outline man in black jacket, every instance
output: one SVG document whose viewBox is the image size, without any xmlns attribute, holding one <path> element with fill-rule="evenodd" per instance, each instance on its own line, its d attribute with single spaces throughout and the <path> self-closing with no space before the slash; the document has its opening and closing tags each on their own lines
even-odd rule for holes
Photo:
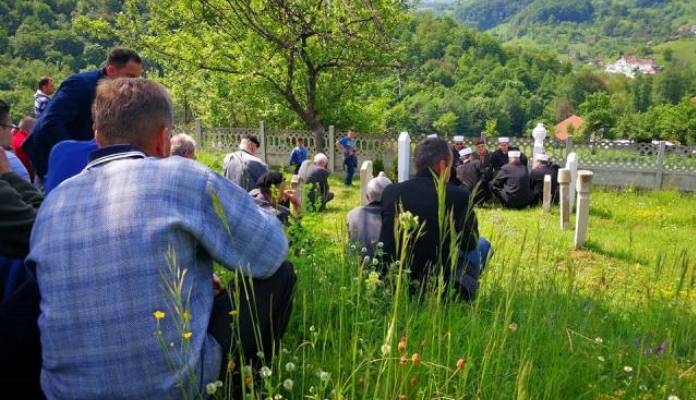
<svg viewBox="0 0 696 400">
<path fill-rule="evenodd" d="M 523 165 L 520 160 L 521 154 L 519 151 L 509 151 L 508 154 L 510 160 L 508 164 L 504 165 L 490 184 L 490 188 L 493 194 L 502 202 L 503 206 L 507 208 L 520 209 L 527 207 L 530 203 L 532 199 L 532 195 L 529 182 L 529 174 L 526 165 Z"/>
<path fill-rule="evenodd" d="M 452 161 L 451 150 L 445 140 L 435 137 L 429 137 L 417 145 L 415 156 L 416 176 L 410 180 L 388 186 L 384 191 L 382 197 L 382 226 L 379 239 L 384 243 L 384 250 L 387 257 L 395 260 L 399 258 L 394 230 L 395 220 L 399 218 L 401 212 L 411 212 L 423 226 L 422 235 L 416 239 L 409 251 L 413 260 L 403 267 L 411 270 L 411 278 L 423 287 L 429 278 L 436 277 L 442 272 L 447 283 L 451 279 L 460 296 L 465 299 L 473 298 L 478 288 L 478 278 L 485 262 L 490 245 L 485 239 L 479 238 L 477 221 L 467 188 L 449 183 L 445 183 L 445 214 L 452 213 L 454 220 L 454 230 L 459 235 L 457 260 L 451 260 L 449 237 L 441 238 L 438 217 L 438 198 L 435 175 L 448 180 Z M 454 263 L 454 276 L 450 277 L 451 267 Z"/>
<path fill-rule="evenodd" d="M 532 204 L 540 204 L 543 200 L 543 196 L 544 178 L 547 174 L 551 176 L 551 195 L 552 203 L 557 202 L 558 185 L 558 181 L 557 183 L 559 166 L 555 164 L 551 164 L 548 159 L 548 155 L 544 154 L 534 154 L 533 168 L 530 174 L 530 185 L 532 193 Z"/>
<path fill-rule="evenodd" d="M 519 147 L 511 146 L 509 143 L 510 141 L 509 137 L 498 137 L 499 148 L 491 154 L 491 165 L 496 173 L 505 165 L 509 163 L 509 157 L 508 155 L 509 151 L 519 151 Z M 521 164 L 527 166 L 528 161 L 526 155 L 520 152 L 520 160 Z"/>
<path fill-rule="evenodd" d="M 488 181 L 490 180 L 487 169 L 483 168 L 481 160 L 473 158 L 473 152 L 471 148 L 464 148 L 459 152 L 461 163 L 457 168 L 457 177 L 461 183 L 465 186 L 474 197 L 474 204 L 480 205 L 490 198 L 490 192 L 488 188 Z"/>
</svg>

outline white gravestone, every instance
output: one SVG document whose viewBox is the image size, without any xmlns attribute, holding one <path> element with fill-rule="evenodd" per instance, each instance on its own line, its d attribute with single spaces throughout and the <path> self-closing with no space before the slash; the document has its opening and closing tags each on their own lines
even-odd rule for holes
<svg viewBox="0 0 696 400">
<path fill-rule="evenodd" d="M 362 164 L 360 170 L 360 191 L 361 205 L 367 205 L 369 202 L 366 195 L 367 193 L 367 186 L 369 182 L 373 177 L 373 166 L 372 161 L 368 160 L 364 160 Z"/>
<path fill-rule="evenodd" d="M 577 175 L 578 173 L 577 167 L 578 168 L 577 156 L 575 152 L 570 152 L 567 157 L 566 168 L 570 170 L 569 195 L 569 209 L 572 214 L 575 204 Z"/>
<path fill-rule="evenodd" d="M 568 229 L 569 223 L 570 206 L 569 197 L 569 185 L 571 177 L 569 169 L 565 168 L 559 170 L 558 176 L 559 190 L 560 222 L 560 226 L 562 230 Z"/>
<path fill-rule="evenodd" d="M 538 123 L 536 127 L 532 130 L 532 135 L 534 139 L 533 154 L 531 155 L 538 154 L 545 154 L 544 145 L 544 141 L 547 135 L 547 131 L 542 123 Z"/>
<path fill-rule="evenodd" d="M 574 243 L 576 249 L 581 247 L 586 242 L 589 213 L 590 194 L 593 175 L 591 171 L 582 170 L 578 172 L 577 189 L 578 195 L 576 217 L 576 227 Z"/>
<path fill-rule="evenodd" d="M 545 212 L 549 212 L 551 207 L 552 200 L 551 195 L 552 197 L 551 188 L 552 188 L 551 175 L 547 174 L 544 176 L 543 191 L 543 209 Z"/>
<path fill-rule="evenodd" d="M 404 182 L 410 178 L 410 137 L 407 132 L 403 132 L 399 135 L 398 142 L 398 182 Z"/>
</svg>

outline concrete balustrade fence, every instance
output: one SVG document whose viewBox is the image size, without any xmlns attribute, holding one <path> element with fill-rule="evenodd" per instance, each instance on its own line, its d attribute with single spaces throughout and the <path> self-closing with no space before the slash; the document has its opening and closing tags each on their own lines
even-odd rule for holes
<svg viewBox="0 0 696 400">
<path fill-rule="evenodd" d="M 548 138 L 543 141 L 545 152 L 553 162 L 565 167 L 568 154 L 575 152 L 577 160 L 577 168 L 594 171 L 593 184 L 614 187 L 633 187 L 650 189 L 671 188 L 688 191 L 696 191 L 696 145 L 669 145 L 665 142 L 657 143 L 631 143 L 608 141 L 596 141 L 584 143 L 565 142 Z M 222 153 L 237 149 L 241 137 L 246 134 L 256 135 L 262 144 L 258 155 L 270 165 L 286 165 L 291 151 L 297 138 L 302 138 L 312 155 L 317 151 L 315 135 L 309 130 L 293 130 L 269 128 L 262 122 L 255 128 L 219 128 L 205 127 L 198 121 L 190 128 L 178 128 L 177 132 L 186 132 L 195 137 L 202 150 Z M 398 133 L 370 134 L 360 133 L 356 140 L 359 166 L 366 160 L 371 160 L 376 168 L 381 163 L 386 171 L 397 173 Z M 343 155 L 334 144 L 343 134 L 330 127 L 321 134 L 329 161 L 329 170 L 336 172 L 343 170 Z M 535 141 L 531 138 L 512 137 L 510 144 L 517 147 L 529 157 L 531 163 Z M 415 147 L 427 134 L 410 133 L 410 157 L 412 162 Z M 475 137 L 465 137 L 465 144 L 475 148 Z M 493 137 L 489 142 L 489 150 L 493 151 L 497 145 Z M 414 171 L 411 161 L 410 174 Z"/>
</svg>

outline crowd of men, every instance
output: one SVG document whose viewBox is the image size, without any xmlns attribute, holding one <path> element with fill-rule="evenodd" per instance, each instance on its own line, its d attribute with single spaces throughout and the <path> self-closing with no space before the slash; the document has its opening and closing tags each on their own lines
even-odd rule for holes
<svg viewBox="0 0 696 400">
<path fill-rule="evenodd" d="M 240 138 L 239 149 L 225 156 L 221 176 L 196 161 L 196 142 L 186 134 L 172 135 L 173 116 L 170 95 L 162 85 L 140 77 L 142 60 L 135 51 L 119 47 L 110 52 L 104 68 L 71 76 L 54 93 L 53 80 L 42 77 L 35 98 L 35 117 L 23 117 L 18 127 L 12 123 L 9 104 L 0 101 L 0 271 L 0 359 L 12 369 L 0 376 L 0 398 L 180 398 L 183 383 L 193 376 L 196 380 L 185 391 L 203 392 L 206 384 L 239 372 L 233 361 L 241 356 L 252 365 L 273 358 L 290 318 L 296 277 L 293 265 L 286 260 L 289 244 L 282 227 L 300 207 L 300 192 L 285 185 L 282 173 L 272 171 L 257 154 L 260 143 L 252 134 Z M 527 173 L 525 157 L 501 138 L 500 149 L 490 155 L 482 142 L 475 151 L 464 146 L 462 137 L 456 137 L 452 146 L 440 137 L 429 137 L 418 144 L 415 154 L 416 176 L 405 182 L 393 183 L 382 174 L 368 183 L 368 205 L 349 212 L 348 223 L 352 239 L 364 243 L 371 256 L 382 246 L 386 265 L 400 257 L 394 226 L 405 210 L 418 217 L 424 228 L 414 243 L 410 276 L 421 290 L 441 271 L 462 299 L 473 298 L 492 245 L 479 235 L 474 205 L 494 196 L 507 206 L 518 208 L 531 204 L 535 189 L 534 178 L 545 171 Z M 334 198 L 329 185 L 328 157 L 320 152 L 311 157 L 300 139 L 291 154 L 289 164 L 308 186 L 308 207 L 320 212 Z M 184 330 L 176 323 L 170 291 L 162 290 L 163 274 L 173 267 L 187 269 L 180 291 L 185 294 Z M 356 132 L 351 130 L 335 144 L 344 155 L 345 185 L 350 186 L 357 163 Z M 440 238 L 436 177 L 446 180 L 445 207 L 452 216 L 456 235 Z M 253 296 L 244 295 L 234 281 L 225 287 L 213 273 L 213 262 L 248 279 Z M 187 343 L 170 366 L 153 332 L 157 328 L 163 343 Z M 457 237 L 456 254 L 438 249 L 449 249 L 451 237 Z M 542 157 L 534 157 L 541 167 L 549 167 Z"/>
</svg>

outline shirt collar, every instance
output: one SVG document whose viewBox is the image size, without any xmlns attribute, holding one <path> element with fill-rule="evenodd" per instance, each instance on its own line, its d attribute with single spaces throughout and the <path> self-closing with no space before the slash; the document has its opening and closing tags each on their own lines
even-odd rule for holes
<svg viewBox="0 0 696 400">
<path fill-rule="evenodd" d="M 140 150 L 133 146 L 124 144 L 120 145 L 113 145 L 100 148 L 90 153 L 89 158 L 89 162 L 85 168 L 86 169 L 105 164 L 116 160 L 138 158 L 145 158 L 148 156 Z"/>
</svg>

